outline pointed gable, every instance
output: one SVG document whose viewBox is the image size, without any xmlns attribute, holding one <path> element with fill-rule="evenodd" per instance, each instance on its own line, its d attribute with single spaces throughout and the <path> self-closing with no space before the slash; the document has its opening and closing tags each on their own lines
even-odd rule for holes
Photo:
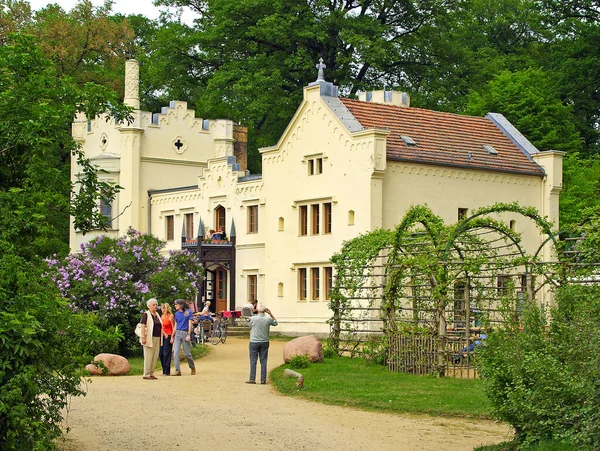
<svg viewBox="0 0 600 451">
<path fill-rule="evenodd" d="M 374 128 L 387 129 L 391 132 L 387 139 L 387 159 L 437 165 L 450 166 L 543 176 L 544 170 L 535 162 L 488 118 L 473 117 L 409 107 L 404 107 L 340 98 L 342 103 L 365 129 Z M 491 146 L 491 151 L 483 146 Z"/>
</svg>

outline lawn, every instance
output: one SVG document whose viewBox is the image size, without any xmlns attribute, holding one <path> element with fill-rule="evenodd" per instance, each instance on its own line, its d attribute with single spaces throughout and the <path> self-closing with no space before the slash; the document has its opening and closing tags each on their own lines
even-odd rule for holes
<svg viewBox="0 0 600 451">
<path fill-rule="evenodd" d="M 143 375 L 143 357 L 132 357 L 128 359 L 130 366 L 130 370 L 128 375 Z M 197 359 L 208 354 L 210 347 L 207 345 L 200 344 L 196 346 L 191 348 L 192 358 Z M 158 374 L 162 374 L 162 367 L 160 361 L 157 361 L 156 370 Z M 187 363 L 184 358 L 181 358 L 183 368 L 187 367 Z M 172 367 L 171 372 L 173 372 L 173 360 L 171 366 Z"/>
<path fill-rule="evenodd" d="M 506 442 L 499 444 L 475 448 L 475 451 L 572 451 L 578 449 L 576 446 L 566 442 L 550 441 L 546 441 L 524 447 L 515 442 Z"/>
<path fill-rule="evenodd" d="M 436 378 L 432 376 L 418 376 L 400 373 L 391 373 L 384 367 L 357 358 L 333 357 L 297 371 L 304 375 L 304 388 L 298 391 L 295 378 L 283 378 L 283 371 L 290 365 L 283 365 L 271 371 L 270 377 L 274 385 L 281 393 L 329 404 L 347 406 L 379 411 L 479 418 L 490 418 L 491 405 L 483 393 L 482 381 L 450 378 Z"/>
</svg>

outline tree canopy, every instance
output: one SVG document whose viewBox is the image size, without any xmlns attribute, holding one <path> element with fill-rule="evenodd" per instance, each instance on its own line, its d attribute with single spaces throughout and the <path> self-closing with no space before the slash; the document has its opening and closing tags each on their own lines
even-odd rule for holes
<svg viewBox="0 0 600 451">
<path fill-rule="evenodd" d="M 41 258 L 68 252 L 69 215 L 82 231 L 105 226 L 105 221 L 96 209 L 101 195 L 111 196 L 116 188 L 99 181 L 96 170 L 84 157 L 70 134 L 70 125 L 78 112 L 85 112 L 89 118 L 104 113 L 111 113 L 126 121 L 129 116 L 129 109 L 120 104 L 116 95 L 105 88 L 91 83 L 80 85 L 68 76 L 57 74 L 54 64 L 44 57 L 36 40 L 31 36 L 10 34 L 5 37 L 0 49 L 0 387 L 0 448 L 9 450 L 53 448 L 53 439 L 59 435 L 63 412 L 69 395 L 81 395 L 81 368 L 100 347 L 106 349 L 116 345 L 120 335 L 116 329 L 100 331 L 96 317 L 88 315 L 73 315 L 51 280 L 42 277 L 46 267 Z M 71 183 L 69 162 L 72 155 L 76 156 L 83 168 L 76 186 Z"/>
</svg>

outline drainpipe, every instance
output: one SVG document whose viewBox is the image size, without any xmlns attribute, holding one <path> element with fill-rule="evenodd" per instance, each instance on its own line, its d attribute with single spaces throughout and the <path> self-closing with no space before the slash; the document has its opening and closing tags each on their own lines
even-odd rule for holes
<svg viewBox="0 0 600 451">
<path fill-rule="evenodd" d="M 148 190 L 148 210 L 147 208 L 148 214 L 148 224 L 147 231 L 148 229 L 148 234 L 150 234 L 152 233 L 151 226 L 151 206 L 152 194 L 150 190 Z"/>
</svg>

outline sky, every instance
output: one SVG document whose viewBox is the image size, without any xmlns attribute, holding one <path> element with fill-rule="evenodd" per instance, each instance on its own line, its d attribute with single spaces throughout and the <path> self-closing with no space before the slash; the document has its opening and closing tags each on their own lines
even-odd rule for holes
<svg viewBox="0 0 600 451">
<path fill-rule="evenodd" d="M 152 19 L 158 19 L 161 10 L 167 9 L 163 7 L 159 8 L 153 5 L 153 0 L 113 0 L 113 12 L 126 15 L 133 14 L 142 14 Z M 52 1 L 40 0 L 28 0 L 33 10 L 38 10 L 49 4 L 59 4 L 64 10 L 69 11 L 76 5 L 77 0 L 56 0 Z M 185 23 L 191 24 L 195 15 L 186 8 L 182 17 Z M 91 0 L 94 6 L 101 6 L 105 0 Z"/>
</svg>

